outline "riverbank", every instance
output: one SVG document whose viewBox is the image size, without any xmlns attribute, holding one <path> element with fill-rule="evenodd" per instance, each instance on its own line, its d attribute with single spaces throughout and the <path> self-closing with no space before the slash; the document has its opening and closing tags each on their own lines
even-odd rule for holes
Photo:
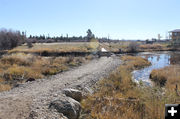
<svg viewBox="0 0 180 119">
<path fill-rule="evenodd" d="M 101 43 L 95 44 L 97 43 L 91 42 L 82 42 L 74 43 L 71 42 L 67 43 L 50 43 L 36 44 L 38 43 L 33 44 L 33 47 L 29 48 L 26 44 L 22 45 L 10 50 L 6 51 L 0 51 L 7 54 L 20 53 L 30 54 L 34 54 L 42 56 L 85 56 L 90 54 L 93 52 L 100 50 L 100 48 L 104 48 L 108 51 L 115 54 L 133 53 L 144 52 L 163 51 L 180 51 L 180 49 L 176 47 L 176 48 L 171 46 L 168 44 L 141 44 L 134 42 L 120 43 L 122 42 L 116 43 Z M 95 47 L 97 48 L 92 47 L 95 45 L 98 45 L 99 48 Z"/>
<path fill-rule="evenodd" d="M 149 66 L 150 64 L 147 59 L 140 57 L 127 56 L 123 56 L 121 59 L 124 63 L 113 72 L 112 73 L 109 77 L 104 79 L 99 82 L 95 89 L 97 91 L 92 95 L 90 95 L 86 100 L 82 101 L 83 111 L 84 117 L 81 118 L 90 118 L 94 119 L 96 118 L 103 119 L 107 119 L 111 118 L 112 119 L 116 119 L 121 117 L 123 119 L 135 118 L 140 119 L 141 115 L 142 115 L 142 111 L 140 107 L 143 106 L 139 100 L 140 95 L 142 94 L 138 87 L 136 83 L 132 81 L 132 77 L 131 73 L 133 70 L 142 68 L 146 66 Z"/>
<path fill-rule="evenodd" d="M 176 91 L 174 90 L 178 91 L 179 90 L 180 84 L 180 79 L 179 81 L 180 75 L 180 66 L 178 65 L 171 65 L 173 66 L 169 66 L 159 69 L 153 70 L 150 75 L 151 80 L 153 80 L 156 84 L 157 85 L 162 86 L 160 87 L 164 87 L 169 90 Z M 178 93 L 180 92 L 176 92 Z"/>
<path fill-rule="evenodd" d="M 104 119 L 110 119 L 108 118 L 115 119 L 127 119 L 131 118 L 136 119 L 141 119 L 148 118 L 153 119 L 157 118 L 162 119 L 164 118 L 164 105 L 167 104 L 176 103 L 180 100 L 178 96 L 177 96 L 175 92 L 171 92 L 157 86 L 153 87 L 151 87 L 147 86 L 140 82 L 139 84 L 133 82 L 131 72 L 136 69 L 140 69 L 150 65 L 150 61 L 149 63 L 147 59 L 140 57 L 124 56 L 126 57 L 122 57 L 122 59 L 124 63 L 117 69 L 107 78 L 104 79 L 98 83 L 96 89 L 95 87 L 95 92 L 93 95 L 89 95 L 87 98 L 82 101 L 83 111 L 82 119 L 86 117 L 86 118 L 97 119 L 95 118 Z"/>
</svg>

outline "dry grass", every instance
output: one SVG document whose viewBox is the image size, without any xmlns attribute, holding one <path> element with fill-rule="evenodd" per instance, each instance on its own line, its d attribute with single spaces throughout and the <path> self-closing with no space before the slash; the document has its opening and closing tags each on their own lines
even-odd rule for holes
<svg viewBox="0 0 180 119">
<path fill-rule="evenodd" d="M 169 50 L 171 49 L 167 46 L 170 44 L 142 44 L 142 42 L 138 42 L 126 41 L 121 41 L 117 43 L 103 43 L 100 45 L 110 51 L 119 52 L 117 51 L 121 50 L 121 52 L 132 52 L 132 46 L 136 49 L 134 50 L 138 52 L 142 51 L 140 52 L 145 51 L 162 51 Z"/>
<path fill-rule="evenodd" d="M 154 70 L 152 71 L 150 76 L 153 81 L 157 84 L 161 86 L 166 86 L 166 88 L 170 90 L 174 90 L 176 88 L 176 84 L 179 88 L 180 86 L 180 66 L 170 66 L 160 69 Z"/>
<path fill-rule="evenodd" d="M 30 67 L 20 66 L 16 65 L 12 65 L 14 66 L 10 67 L 4 72 L 3 77 L 4 78 L 7 80 L 16 80 L 23 79 L 21 80 L 31 78 L 38 79 L 43 77 L 41 73 L 41 71 L 35 70 L 34 70 Z"/>
<path fill-rule="evenodd" d="M 170 104 L 173 103 L 177 103 L 178 100 L 180 100 L 174 92 L 170 92 L 168 91 L 164 92 L 164 90 L 158 87 L 145 87 L 143 86 L 141 87 L 132 81 L 131 77 L 131 72 L 135 69 L 139 69 L 149 65 L 151 64 L 145 59 L 140 57 L 124 56 L 126 57 L 122 57 L 122 59 L 125 63 L 115 70 L 109 77 L 102 80 L 98 83 L 94 94 L 90 95 L 85 99 L 81 102 L 83 109 L 83 114 L 81 118 L 94 119 L 149 119 L 164 119 L 164 105 L 168 103 Z"/>
<path fill-rule="evenodd" d="M 125 63 L 117 69 L 107 78 L 100 81 L 96 89 L 97 92 L 90 96 L 86 99 L 82 101 L 82 104 L 84 111 L 86 117 L 94 119 L 116 119 L 118 118 L 127 119 L 131 118 L 138 119 L 141 117 L 142 111 L 141 107 L 143 106 L 139 100 L 140 93 L 136 85 L 131 79 L 131 72 L 132 70 L 141 68 L 150 65 L 150 64 L 146 59 L 139 57 L 127 56 L 121 57 L 123 58 L 121 59 L 125 61 Z M 142 65 L 139 64 L 143 63 L 142 64 Z"/>
<path fill-rule="evenodd" d="M 169 50 L 168 45 L 169 44 L 146 44 L 144 45 L 140 45 L 139 47 L 140 51 L 159 51 L 164 50 L 162 51 Z"/>
<path fill-rule="evenodd" d="M 131 56 L 125 56 L 121 58 L 123 59 L 122 60 L 126 62 L 127 62 L 127 67 L 128 67 L 133 70 L 136 69 L 143 68 L 143 67 L 151 65 L 150 61 L 149 63 L 147 59 L 141 57 Z"/>
<path fill-rule="evenodd" d="M 7 52 L 12 53 L 20 52 L 33 53 L 40 53 L 45 51 L 50 53 L 55 52 L 86 52 L 91 51 L 90 44 L 88 43 L 36 43 L 35 45 L 34 43 L 32 48 L 28 48 L 28 46 L 26 44 L 15 48 Z"/>
<path fill-rule="evenodd" d="M 101 47 L 102 47 L 108 50 L 109 51 L 118 52 L 120 48 L 122 50 L 120 51 L 127 52 L 128 48 L 128 46 L 129 46 L 131 42 L 125 42 L 121 41 L 123 42 L 113 43 L 101 43 Z"/>
<path fill-rule="evenodd" d="M 20 53 L 15 53 L 8 55 L 4 55 L 0 60 L 0 84 L 3 84 L 4 82 L 8 84 L 15 85 L 13 84 L 18 82 L 22 83 L 26 81 L 26 80 L 30 78 L 39 79 L 45 77 L 43 76 L 52 75 L 68 70 L 71 67 L 78 66 L 87 61 L 87 60 L 91 60 L 92 57 L 91 56 L 81 57 L 43 57 L 30 54 Z M 3 87 L 0 91 L 4 91 L 6 88 Z"/>
<path fill-rule="evenodd" d="M 29 54 L 27 55 L 23 53 L 16 53 L 18 54 L 7 55 L 1 58 L 1 63 L 6 64 L 12 65 L 14 64 L 26 66 L 32 65 L 31 64 L 34 60 L 35 57 L 33 55 Z"/>
<path fill-rule="evenodd" d="M 11 89 L 11 86 L 7 84 L 0 84 L 0 91 L 6 91 Z"/>
<path fill-rule="evenodd" d="M 100 43 L 97 41 L 93 41 L 91 42 L 78 42 L 72 43 L 74 42 L 66 43 L 35 43 L 32 48 L 27 48 L 29 47 L 25 44 L 21 46 L 19 46 L 13 49 L 8 51 L 8 53 L 15 53 L 19 52 L 30 53 L 40 53 L 44 52 L 51 53 L 68 52 L 90 52 L 98 50 L 96 49 L 100 50 L 102 47 L 104 48 L 108 51 L 117 52 L 121 51 L 122 52 L 132 52 L 131 49 L 133 43 L 135 45 L 133 45 L 137 52 L 142 51 L 154 51 L 169 50 L 168 45 L 169 44 L 142 44 L 142 42 L 123 41 L 122 41 L 115 43 Z"/>
<path fill-rule="evenodd" d="M 160 44 L 146 44 L 144 45 L 140 45 L 140 48 L 145 49 L 160 49 L 164 46 Z"/>
</svg>

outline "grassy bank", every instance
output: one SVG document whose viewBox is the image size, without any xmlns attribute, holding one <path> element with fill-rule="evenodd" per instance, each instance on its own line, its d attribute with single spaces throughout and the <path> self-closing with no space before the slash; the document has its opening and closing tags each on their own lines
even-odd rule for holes
<svg viewBox="0 0 180 119">
<path fill-rule="evenodd" d="M 150 78 L 157 84 L 155 85 L 159 85 L 163 87 L 164 86 L 167 88 L 165 89 L 172 90 L 176 90 L 176 88 L 180 87 L 180 66 L 175 66 L 175 65 L 173 66 L 169 66 L 161 69 L 153 70 L 151 73 Z"/>
<path fill-rule="evenodd" d="M 0 91 L 8 90 L 12 87 L 18 83 L 24 83 L 27 79 L 31 78 L 35 79 L 39 79 L 44 77 L 48 75 L 53 75 L 67 70 L 71 67 L 78 66 L 87 61 L 92 59 L 92 56 L 80 57 L 43 57 L 30 54 L 18 53 L 14 53 L 9 55 L 4 55 L 0 60 Z"/>
<path fill-rule="evenodd" d="M 164 92 L 164 90 L 159 87 L 150 87 L 142 86 L 143 84 L 138 85 L 132 81 L 132 77 L 131 73 L 133 70 L 142 68 L 151 64 L 146 59 L 139 57 L 125 56 L 121 58 L 124 62 L 124 64 L 123 64 L 113 72 L 111 74 L 108 78 L 102 79 L 97 85 L 95 89 L 95 93 L 91 95 L 90 95 L 85 99 L 82 102 L 83 111 L 82 118 L 93 119 L 148 119 L 164 119 L 164 105 L 167 103 L 173 103 L 178 99 L 175 93 L 169 92 Z"/>
<path fill-rule="evenodd" d="M 13 49 L 8 51 L 8 53 L 15 53 L 19 52 L 32 53 L 40 53 L 45 51 L 51 53 L 68 52 L 90 52 L 95 50 L 97 48 L 95 47 L 94 49 L 94 46 L 98 45 L 97 42 L 93 41 L 91 42 L 70 42 L 54 43 L 35 43 L 31 45 L 33 46 L 29 48 L 27 44 L 24 44 Z"/>
<path fill-rule="evenodd" d="M 175 49 L 167 43 L 165 44 L 166 43 L 162 44 L 164 43 L 150 44 L 145 44 L 141 42 L 131 42 L 133 41 L 126 42 L 120 41 L 122 42 L 112 43 L 101 43 L 101 47 L 103 47 L 107 49 L 109 51 L 121 53 L 128 53 L 141 52 L 145 52 L 160 51 L 169 51 L 176 50 L 178 51 L 179 49 L 177 48 Z"/>
</svg>

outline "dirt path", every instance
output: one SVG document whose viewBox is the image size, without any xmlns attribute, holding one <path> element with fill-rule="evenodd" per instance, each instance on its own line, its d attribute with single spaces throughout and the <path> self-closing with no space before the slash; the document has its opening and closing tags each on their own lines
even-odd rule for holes
<svg viewBox="0 0 180 119">
<path fill-rule="evenodd" d="M 38 119 L 50 119 L 55 116 L 53 115 L 60 115 L 55 112 L 50 111 L 48 108 L 50 102 L 56 99 L 61 98 L 67 98 L 62 94 L 62 90 L 65 88 L 77 88 L 81 90 L 88 91 L 92 85 L 96 83 L 99 79 L 106 76 L 113 70 L 118 66 L 119 66 L 121 62 L 119 58 L 114 56 L 109 58 L 105 57 L 99 58 L 101 59 L 96 59 L 92 61 L 77 68 L 72 69 L 68 71 L 51 77 L 47 80 L 48 79 L 43 79 L 18 86 L 20 87 L 15 88 L 8 92 L 4 92 L 0 93 L 0 119 L 26 119 L 32 111 L 38 113 Z"/>
</svg>

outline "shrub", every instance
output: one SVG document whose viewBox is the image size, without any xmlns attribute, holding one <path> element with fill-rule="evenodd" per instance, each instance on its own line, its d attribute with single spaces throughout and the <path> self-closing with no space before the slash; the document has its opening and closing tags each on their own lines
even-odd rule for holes
<svg viewBox="0 0 180 119">
<path fill-rule="evenodd" d="M 162 73 L 164 72 L 160 72 L 157 70 L 153 70 L 150 75 L 150 79 L 152 79 L 157 85 L 161 86 L 165 86 L 166 80 L 167 82 L 167 77 Z"/>
<path fill-rule="evenodd" d="M 131 42 L 128 47 L 128 52 L 133 53 L 137 52 L 139 45 L 135 42 Z"/>
<path fill-rule="evenodd" d="M 93 59 L 93 55 L 89 55 L 84 57 L 86 58 L 84 59 L 91 60 Z"/>
<path fill-rule="evenodd" d="M 130 65 L 130 67 L 134 69 L 135 68 L 136 69 L 143 68 L 143 67 L 151 65 L 151 63 L 146 59 L 141 57 L 131 56 L 123 56 L 122 59 L 123 61 L 128 62 L 128 65 L 126 66 Z"/>
<path fill-rule="evenodd" d="M 27 44 L 28 48 L 32 48 L 33 47 L 32 42 L 28 41 L 30 42 L 27 42 Z"/>
<path fill-rule="evenodd" d="M 35 59 L 35 57 L 33 55 L 21 53 L 15 53 L 17 54 L 6 55 L 1 58 L 1 62 L 4 64 L 8 64 L 12 65 L 15 64 L 19 65 L 28 66 L 32 64 L 32 63 Z"/>
<path fill-rule="evenodd" d="M 40 72 L 41 71 L 35 71 L 32 69 L 27 67 L 14 65 L 12 67 L 8 68 L 5 72 L 3 77 L 7 80 L 15 80 L 24 79 L 33 78 L 38 79 L 36 78 L 41 78 L 43 77 Z"/>
<path fill-rule="evenodd" d="M 4 50 L 11 49 L 25 42 L 23 41 L 26 39 L 25 34 L 22 33 L 22 35 L 19 31 L 15 31 L 3 29 L 0 31 L 0 50 Z"/>
<path fill-rule="evenodd" d="M 165 67 L 161 69 L 153 70 L 150 75 L 150 78 L 158 85 L 162 86 L 166 86 L 166 88 L 170 90 L 174 90 L 176 88 L 176 84 L 179 88 L 180 86 L 180 79 L 179 81 L 180 75 L 180 67 L 178 66 L 168 66 L 166 67 Z"/>
<path fill-rule="evenodd" d="M 66 71 L 68 68 L 68 67 L 62 64 L 54 64 L 51 66 L 46 66 L 41 70 L 43 71 L 41 71 L 43 75 L 54 75 L 60 72 Z"/>
</svg>

